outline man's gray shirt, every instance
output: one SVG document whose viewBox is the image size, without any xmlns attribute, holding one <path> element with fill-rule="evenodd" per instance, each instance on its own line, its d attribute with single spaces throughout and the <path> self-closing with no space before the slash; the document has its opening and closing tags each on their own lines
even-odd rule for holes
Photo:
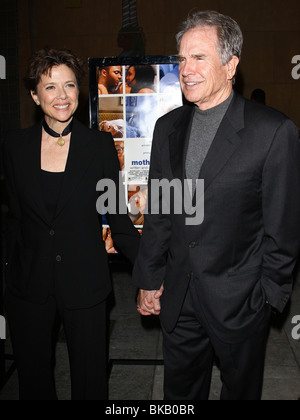
<svg viewBox="0 0 300 420">
<path fill-rule="evenodd" d="M 193 119 L 187 154 L 186 161 L 186 171 L 187 179 L 193 180 L 193 196 L 196 188 L 196 181 L 199 177 L 200 171 L 203 163 L 220 125 L 222 120 L 223 119 L 233 97 L 233 91 L 228 98 L 220 104 L 207 110 L 203 111 L 196 107 Z"/>
</svg>

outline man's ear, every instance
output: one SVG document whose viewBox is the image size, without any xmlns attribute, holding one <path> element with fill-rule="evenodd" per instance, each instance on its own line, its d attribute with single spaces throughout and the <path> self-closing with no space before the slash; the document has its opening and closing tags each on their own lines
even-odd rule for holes
<svg viewBox="0 0 300 420">
<path fill-rule="evenodd" d="M 35 91 L 31 90 L 30 93 L 32 98 L 36 104 L 36 105 L 40 106 L 40 102 L 37 94 Z"/>
<path fill-rule="evenodd" d="M 238 57 L 234 55 L 228 62 L 226 65 L 227 67 L 228 80 L 232 80 L 236 74 L 237 68 L 239 63 L 239 59 Z"/>
</svg>

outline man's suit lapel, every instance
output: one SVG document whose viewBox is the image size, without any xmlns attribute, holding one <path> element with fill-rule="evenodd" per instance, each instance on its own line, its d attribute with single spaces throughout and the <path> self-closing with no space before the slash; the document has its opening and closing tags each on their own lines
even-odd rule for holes
<svg viewBox="0 0 300 420">
<path fill-rule="evenodd" d="M 87 129 L 76 120 L 74 119 L 73 127 L 68 158 L 64 178 L 58 203 L 55 218 L 57 218 L 70 199 L 75 190 L 86 171 L 91 161 L 94 157 L 93 150 L 91 146 L 92 142 L 89 141 L 87 133 Z"/>
<path fill-rule="evenodd" d="M 183 114 L 179 120 L 175 122 L 174 126 L 174 130 L 170 133 L 169 137 L 170 157 L 171 166 L 174 178 L 183 180 L 185 177 L 185 163 L 188 145 L 192 124 L 194 112 L 194 107 L 190 106 L 185 106 Z"/>
<path fill-rule="evenodd" d="M 233 99 L 219 128 L 201 168 L 199 179 L 204 179 L 204 187 L 206 191 L 217 176 L 227 163 L 240 144 L 241 139 L 238 133 L 244 126 L 244 100 L 239 94 L 234 94 Z M 189 140 L 192 124 L 194 112 L 194 107 L 186 106 L 183 114 L 179 120 L 174 123 L 174 130 L 169 134 L 170 152 L 170 158 L 171 166 L 174 177 L 182 180 L 186 178 L 185 165 L 186 158 Z"/>
<path fill-rule="evenodd" d="M 238 133 L 244 126 L 244 101 L 240 96 L 235 94 L 231 103 L 222 121 L 206 157 L 204 161 L 200 172 L 199 179 L 204 179 L 204 187 L 206 191 L 224 167 L 240 144 L 241 138 Z"/>
</svg>

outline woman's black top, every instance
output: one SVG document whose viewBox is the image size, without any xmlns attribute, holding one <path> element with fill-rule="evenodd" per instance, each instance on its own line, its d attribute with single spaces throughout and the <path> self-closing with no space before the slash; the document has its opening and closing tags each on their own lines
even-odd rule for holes
<svg viewBox="0 0 300 420">
<path fill-rule="evenodd" d="M 55 217 L 56 209 L 59 197 L 63 179 L 64 175 L 64 172 L 54 173 L 56 172 L 49 172 L 42 170 L 42 190 L 44 202 L 47 210 L 49 214 L 52 219 Z"/>
</svg>

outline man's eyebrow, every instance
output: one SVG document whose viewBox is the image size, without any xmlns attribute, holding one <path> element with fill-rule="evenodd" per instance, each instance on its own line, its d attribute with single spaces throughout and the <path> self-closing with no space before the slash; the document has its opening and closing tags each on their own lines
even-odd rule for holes
<svg viewBox="0 0 300 420">
<path fill-rule="evenodd" d="M 193 54 L 189 57 L 197 59 L 200 58 L 205 58 L 206 56 L 205 54 L 201 53 L 195 53 L 197 54 Z M 178 60 L 187 58 L 184 55 L 178 54 L 177 57 Z"/>
<path fill-rule="evenodd" d="M 191 57 L 194 58 L 202 58 L 206 57 L 206 55 L 202 53 L 198 53 L 200 54 L 192 54 Z"/>
</svg>

